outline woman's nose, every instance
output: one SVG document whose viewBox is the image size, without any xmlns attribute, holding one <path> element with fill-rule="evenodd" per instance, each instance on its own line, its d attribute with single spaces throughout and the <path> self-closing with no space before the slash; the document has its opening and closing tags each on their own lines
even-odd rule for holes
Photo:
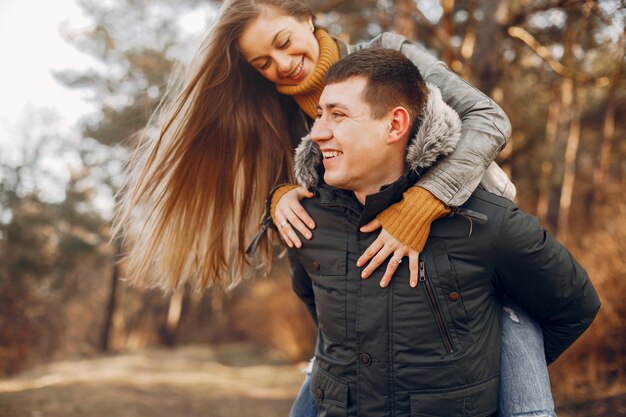
<svg viewBox="0 0 626 417">
<path fill-rule="evenodd" d="M 289 74 L 292 68 L 291 67 L 292 58 L 288 55 L 283 53 L 279 53 L 274 57 L 279 73 L 284 76 L 285 76 Z"/>
</svg>

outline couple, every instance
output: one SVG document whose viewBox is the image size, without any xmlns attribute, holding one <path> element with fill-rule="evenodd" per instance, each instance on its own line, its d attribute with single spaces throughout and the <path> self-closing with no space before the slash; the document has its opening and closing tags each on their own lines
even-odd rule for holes
<svg viewBox="0 0 626 417">
<path fill-rule="evenodd" d="M 401 53 L 387 49 L 361 49 L 336 62 L 327 72 L 314 126 L 296 150 L 295 171 L 299 184 L 314 191 L 314 197 L 303 201 L 304 207 L 317 223 L 312 237 L 289 251 L 293 263 L 300 263 L 307 273 L 294 275 L 294 288 L 318 323 L 318 338 L 312 372 L 292 409 L 292 416 L 442 416 L 498 416 L 498 389 L 502 385 L 500 415 L 518 415 L 520 407 L 532 416 L 554 416 L 545 364 L 550 364 L 586 330 L 599 310 L 599 299 L 585 271 L 557 241 L 531 216 L 521 211 L 509 200 L 478 188 L 465 204 L 433 223 L 428 240 L 417 260 L 418 277 L 417 286 L 409 286 L 410 270 L 403 257 L 390 257 L 398 267 L 395 278 L 384 291 L 372 280 L 362 280 L 356 258 L 374 241 L 379 233 L 363 233 L 358 229 L 395 202 L 439 159 L 453 151 L 460 136 L 459 116 L 442 101 L 438 88 L 426 84 L 415 65 Z M 521 311 L 532 313 L 542 327 L 527 333 L 518 345 L 501 349 L 501 320 L 509 321 L 504 330 L 529 319 Z M 508 363 L 500 376 L 501 350 Z M 506 304 L 511 300 L 525 310 L 518 310 Z"/>
<path fill-rule="evenodd" d="M 494 260 L 477 249 L 511 249 L 489 234 L 500 227 L 503 235 L 517 231 L 508 225 L 521 217 L 538 235 L 544 232 L 507 202 L 480 191 L 470 198 L 478 183 L 499 195 L 512 196 L 513 187 L 492 162 L 507 141 L 511 127 L 505 114 L 494 102 L 448 70 L 442 62 L 400 36 L 386 33 L 363 45 L 348 45 L 318 26 L 310 9 L 299 0 L 226 0 L 197 57 L 197 64 L 191 69 L 179 94 L 169 96 L 145 133 L 143 146 L 134 154 L 115 226 L 129 247 L 126 270 L 128 280 L 169 288 L 189 284 L 197 288 L 234 285 L 260 265 L 249 261 L 245 251 L 263 213 L 263 199 L 276 185 L 293 180 L 293 151 L 315 120 L 324 78 L 330 65 L 364 47 L 380 47 L 401 52 L 417 65 L 424 79 L 438 88 L 442 98 L 461 118 L 459 140 L 453 153 L 440 157 L 436 166 L 422 173 L 415 169 L 405 176 L 403 157 L 387 160 L 384 169 L 395 163 L 404 179 L 394 184 L 377 204 L 359 202 L 350 194 L 336 194 L 338 204 L 345 205 L 341 219 L 328 226 L 327 216 L 308 215 L 299 200 L 312 196 L 304 187 L 284 186 L 275 191 L 269 207 L 281 235 L 290 247 L 303 247 L 302 253 L 290 252 L 295 287 L 313 313 L 320 312 L 320 353 L 329 348 L 341 358 L 362 358 L 371 365 L 356 369 L 360 373 L 377 370 L 384 359 L 390 368 L 389 378 L 375 383 L 356 392 L 354 382 L 335 373 L 351 371 L 328 368 L 328 353 L 316 362 L 333 388 L 325 392 L 318 371 L 314 374 L 321 415 L 333 404 L 345 413 L 364 397 L 403 392 L 391 376 L 399 375 L 398 383 L 405 383 L 405 371 L 426 380 L 441 374 L 442 379 L 425 399 L 449 405 L 439 387 L 449 382 L 451 391 L 461 377 L 481 379 L 456 365 L 484 372 L 494 371 L 494 362 L 484 367 L 476 349 L 496 350 L 499 343 L 492 332 L 499 319 L 493 313 L 494 297 L 486 278 L 503 294 L 509 282 L 499 274 L 489 275 L 484 270 L 496 271 Z M 510 310 L 502 326 L 503 354 L 501 383 L 507 396 L 500 410 L 503 416 L 513 415 L 519 388 L 507 382 L 508 374 L 528 382 L 527 366 L 508 357 L 543 348 L 539 331 L 527 322 L 521 310 Z M 556 357 L 551 326 L 560 324 L 561 301 L 538 307 L 524 296 L 520 303 L 541 319 L 549 361 Z M 535 286 L 537 301 L 552 294 L 552 274 L 538 285 L 541 274 L 511 283 Z M 329 172 L 347 158 L 349 148 L 331 147 L 324 160 Z M 519 258 L 504 254 L 505 264 L 522 272 L 536 260 L 531 253 Z M 359 301 L 367 302 L 363 312 L 386 306 L 388 316 L 362 321 L 356 311 Z M 263 239 L 255 241 L 263 266 L 271 265 L 272 245 Z M 314 129 L 315 133 L 343 113 L 322 108 L 322 114 Z M 384 174 L 359 155 L 356 167 L 367 174 Z M 349 352 L 356 334 L 367 339 L 373 348 Z M 402 398 L 390 398 L 385 413 L 407 406 L 408 392 Z M 311 249 L 327 234 L 329 244 L 322 259 Z M 413 123 L 427 110 L 402 104 Z M 318 199 L 329 191 L 316 170 L 305 178 L 318 178 Z M 426 331 L 410 335 L 412 346 L 404 346 L 395 332 Z M 337 300 L 338 289 L 315 279 L 333 277 L 332 285 L 341 285 L 346 299 Z M 589 284 L 575 294 L 565 293 L 563 298 L 588 296 L 593 291 Z M 545 242 L 558 256 L 566 254 L 546 235 Z M 566 256 L 558 265 L 580 272 Z M 388 361 L 377 352 L 391 342 Z M 355 151 L 383 152 L 384 146 L 373 148 L 358 147 Z M 463 415 L 477 415 L 469 399 Z M 419 415 L 419 392 L 414 392 L 415 415 Z M 544 366 L 531 375 L 543 374 L 543 385 L 548 384 Z M 423 364 L 440 359 L 448 368 Z M 369 102 L 396 97 L 381 93 Z M 580 285 L 578 274 L 569 277 L 571 285 Z M 363 233 L 352 229 L 366 220 Z M 475 366 L 463 361 L 476 354 Z M 443 408 L 433 415 L 452 416 Z M 571 340 L 563 333 L 561 349 Z M 316 404 L 309 404 L 308 411 L 314 415 Z M 538 410 L 526 400 L 527 411 Z M 378 280 L 359 281 L 373 274 Z M 422 99 L 438 95 L 422 92 Z M 429 245 L 424 246 L 432 223 Z M 318 200 L 303 200 L 306 207 Z M 416 135 L 424 133 L 425 120 Z M 367 134 L 382 133 L 372 127 Z M 519 238 L 520 245 L 533 243 Z M 386 271 L 377 269 L 386 261 Z M 595 294 L 590 303 L 597 307 Z"/>
</svg>

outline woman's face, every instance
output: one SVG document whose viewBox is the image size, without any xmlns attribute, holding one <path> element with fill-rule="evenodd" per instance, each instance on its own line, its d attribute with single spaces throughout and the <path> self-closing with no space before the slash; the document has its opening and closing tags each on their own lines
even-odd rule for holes
<svg viewBox="0 0 626 417">
<path fill-rule="evenodd" d="M 238 46 L 244 58 L 267 79 L 278 85 L 297 85 L 312 74 L 316 66 L 319 56 L 319 45 L 315 37 L 312 19 L 300 20 L 290 16 L 263 13 L 255 20 L 248 24 L 239 40 Z"/>
</svg>

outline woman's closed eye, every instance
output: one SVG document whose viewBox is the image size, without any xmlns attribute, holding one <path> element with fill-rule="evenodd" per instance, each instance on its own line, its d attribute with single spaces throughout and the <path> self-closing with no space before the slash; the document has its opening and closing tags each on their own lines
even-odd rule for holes
<svg viewBox="0 0 626 417">
<path fill-rule="evenodd" d="M 291 42 L 291 38 L 289 36 L 284 42 L 280 44 L 279 49 L 285 49 L 290 46 Z"/>
<path fill-rule="evenodd" d="M 259 71 L 260 70 L 264 70 L 268 68 L 269 68 L 270 64 L 270 59 L 266 59 L 262 64 L 263 65 L 258 66 Z"/>
</svg>

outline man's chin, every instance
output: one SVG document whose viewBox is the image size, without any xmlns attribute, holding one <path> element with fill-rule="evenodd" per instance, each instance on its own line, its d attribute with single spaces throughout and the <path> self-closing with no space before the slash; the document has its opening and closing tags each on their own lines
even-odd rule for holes
<svg viewBox="0 0 626 417">
<path fill-rule="evenodd" d="M 333 176 L 328 174 L 328 172 L 325 172 L 324 178 L 324 182 L 328 185 L 336 188 L 340 188 L 341 182 L 336 180 L 338 179 Z"/>
<path fill-rule="evenodd" d="M 326 175 L 324 175 L 324 182 L 328 185 L 335 188 L 339 189 L 350 190 L 349 184 L 347 182 L 332 176 Z"/>
</svg>

